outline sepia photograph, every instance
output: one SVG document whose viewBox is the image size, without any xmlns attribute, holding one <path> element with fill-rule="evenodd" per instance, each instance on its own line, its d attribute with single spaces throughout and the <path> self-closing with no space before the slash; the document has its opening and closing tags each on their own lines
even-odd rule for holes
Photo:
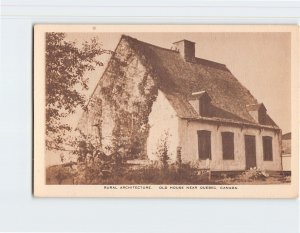
<svg viewBox="0 0 300 233">
<path fill-rule="evenodd" d="M 1 104 L 0 138 L 0 232 L 35 232 L 186 233 L 299 233 L 300 207 L 299 203 L 300 95 L 300 1 L 237 1 L 178 0 L 174 1 L 64 0 L 0 0 L 0 100 Z"/>
<path fill-rule="evenodd" d="M 246 192 L 243 186 L 252 191 L 270 186 L 279 190 L 292 188 L 291 181 L 298 182 L 297 163 L 292 166 L 292 161 L 297 161 L 292 152 L 292 66 L 294 59 L 292 52 L 292 32 L 295 27 L 282 27 L 277 30 L 264 29 L 242 31 L 236 30 L 209 30 L 200 26 L 185 30 L 185 26 L 163 31 L 164 27 L 157 26 L 159 30 L 136 26 L 136 30 L 116 30 L 111 26 L 81 26 L 77 31 L 62 26 L 36 25 L 35 30 L 35 69 L 34 86 L 35 112 L 43 121 L 35 121 L 35 143 L 38 148 L 34 154 L 35 181 L 50 189 L 62 189 L 63 195 L 73 195 L 72 187 L 78 189 L 89 186 L 102 187 L 98 191 L 92 190 L 90 195 L 102 196 L 100 191 L 115 192 L 112 196 L 122 196 L 126 190 L 144 190 L 142 196 L 166 196 L 173 192 L 172 196 L 184 196 L 186 191 L 199 198 L 204 189 L 209 191 L 204 196 L 209 198 L 209 192 L 215 192 L 222 198 L 222 190 L 236 190 L 238 196 L 248 196 L 239 193 Z M 52 195 L 44 190 L 42 196 Z"/>
</svg>

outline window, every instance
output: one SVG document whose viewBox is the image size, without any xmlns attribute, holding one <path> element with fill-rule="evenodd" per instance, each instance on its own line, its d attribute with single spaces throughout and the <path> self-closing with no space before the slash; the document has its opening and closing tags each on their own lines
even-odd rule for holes
<svg viewBox="0 0 300 233">
<path fill-rule="evenodd" d="M 222 132 L 221 134 L 222 138 L 222 142 L 223 158 L 225 160 L 234 160 L 234 134 L 231 132 Z"/>
<path fill-rule="evenodd" d="M 262 137 L 263 141 L 263 151 L 264 161 L 272 161 L 273 159 L 272 142 L 272 137 L 268 136 L 264 136 Z"/>
<path fill-rule="evenodd" d="M 261 124 L 266 124 L 266 118 L 267 116 L 265 107 L 261 107 L 258 112 L 258 122 Z"/>
<path fill-rule="evenodd" d="M 245 142 L 245 150 L 246 164 L 246 168 L 247 170 L 252 168 L 257 167 L 256 158 L 256 137 L 253 135 L 246 135 L 244 136 Z"/>
<path fill-rule="evenodd" d="M 201 130 L 197 132 L 198 134 L 198 148 L 199 158 L 200 160 L 211 159 L 211 131 Z"/>
<path fill-rule="evenodd" d="M 209 110 L 210 102 L 210 98 L 206 96 L 202 96 L 199 100 L 199 113 L 201 116 L 208 117 L 210 116 L 210 108 Z"/>
</svg>

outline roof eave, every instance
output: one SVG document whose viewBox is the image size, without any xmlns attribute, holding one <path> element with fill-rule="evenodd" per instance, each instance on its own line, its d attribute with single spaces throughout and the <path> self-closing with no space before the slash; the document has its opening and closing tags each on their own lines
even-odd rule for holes
<svg viewBox="0 0 300 233">
<path fill-rule="evenodd" d="M 244 127 L 251 127 L 259 129 L 267 129 L 279 131 L 282 130 L 277 126 L 265 125 L 248 123 L 246 122 L 235 121 L 226 119 L 211 118 L 203 117 L 199 117 L 195 118 L 189 117 L 179 117 L 182 119 L 190 121 L 204 121 L 213 123 L 218 124 L 224 124 L 237 126 Z"/>
</svg>

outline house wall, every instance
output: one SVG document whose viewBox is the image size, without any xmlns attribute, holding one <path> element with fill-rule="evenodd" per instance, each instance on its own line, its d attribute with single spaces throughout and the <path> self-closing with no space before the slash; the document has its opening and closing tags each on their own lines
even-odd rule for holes
<svg viewBox="0 0 300 233">
<path fill-rule="evenodd" d="M 280 135 L 272 130 L 264 130 L 260 131 L 259 129 L 251 128 L 244 128 L 228 126 L 218 126 L 214 124 L 195 121 L 189 121 L 180 119 L 179 124 L 179 144 L 182 148 L 182 160 L 186 162 L 189 161 L 197 163 L 200 168 L 207 168 L 207 162 L 203 160 L 199 162 L 198 155 L 198 141 L 197 130 L 206 130 L 211 131 L 211 154 L 210 169 L 217 171 L 222 171 L 245 170 L 246 166 L 245 148 L 244 135 L 254 135 L 256 139 L 256 159 L 257 167 L 261 169 L 279 171 L 277 170 L 282 170 L 280 142 Z M 234 160 L 223 160 L 221 132 L 226 131 L 234 133 Z M 265 136 L 270 136 L 274 139 L 272 141 L 273 151 L 273 161 L 263 161 L 263 150 L 262 137 Z"/>
<path fill-rule="evenodd" d="M 133 130 L 135 136 L 139 138 L 143 145 L 146 144 L 147 130 L 147 123 L 144 116 L 149 114 L 152 102 L 148 99 L 154 99 L 156 87 L 152 77 L 147 71 L 139 57 L 130 47 L 127 41 L 122 39 L 117 47 L 113 57 L 110 60 L 105 71 L 93 93 L 88 106 L 88 111 L 84 112 L 80 120 L 77 128 L 85 135 L 96 139 L 97 143 L 100 143 L 105 152 L 109 155 L 110 151 L 104 148 L 112 148 L 113 144 L 113 140 L 116 136 L 114 134 L 118 125 L 120 134 L 125 140 L 131 136 Z M 141 153 L 145 154 L 145 145 Z M 128 144 L 132 143 L 134 147 L 134 142 L 129 140 Z"/>
<path fill-rule="evenodd" d="M 170 162 L 176 162 L 176 154 L 177 146 L 179 145 L 178 130 L 179 119 L 176 115 L 176 113 L 172 107 L 169 102 L 161 91 L 158 91 L 158 95 L 156 100 L 153 104 L 151 113 L 150 113 L 148 122 L 150 127 L 149 131 L 149 135 L 147 141 L 147 154 L 149 159 L 154 160 L 159 160 L 156 154 L 158 147 L 159 143 L 164 139 L 166 133 L 168 133 L 167 144 L 170 158 Z"/>
<path fill-rule="evenodd" d="M 283 171 L 291 171 L 291 140 L 282 140 L 282 161 Z"/>
<path fill-rule="evenodd" d="M 101 134 L 101 144 L 104 150 L 104 151 L 108 153 L 110 151 L 106 151 L 106 147 L 111 145 L 113 138 L 113 129 L 115 125 L 114 119 L 112 113 L 113 111 L 110 105 L 108 104 L 102 106 L 102 114 L 101 118 L 100 127 L 98 130 L 101 130 L 101 132 L 97 132 Z"/>
<path fill-rule="evenodd" d="M 285 171 L 291 171 L 291 154 L 286 154 L 282 155 L 282 170 Z"/>
</svg>

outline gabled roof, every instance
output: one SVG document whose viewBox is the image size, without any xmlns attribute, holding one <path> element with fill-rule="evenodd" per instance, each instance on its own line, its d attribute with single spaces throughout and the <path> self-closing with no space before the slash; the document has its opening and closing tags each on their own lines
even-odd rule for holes
<svg viewBox="0 0 300 233">
<path fill-rule="evenodd" d="M 185 39 L 182 39 L 180 40 L 172 43 L 175 44 L 179 43 L 183 41 L 187 41 L 187 42 L 195 44 L 196 43 Z"/>
<path fill-rule="evenodd" d="M 282 136 L 282 140 L 291 140 L 291 132 L 289 133 L 283 134 Z"/>
<path fill-rule="evenodd" d="M 207 92 L 205 91 L 200 91 L 196 92 L 193 92 L 190 98 L 189 99 L 191 100 L 200 99 L 204 98 L 210 101 L 211 101 L 211 99 Z"/>
<path fill-rule="evenodd" d="M 143 64 L 156 79 L 158 84 L 158 88 L 164 93 L 177 113 L 179 117 L 184 118 L 197 119 L 201 118 L 189 103 L 191 97 L 193 92 L 205 91 L 211 99 L 214 119 L 228 121 L 233 121 L 239 123 L 248 123 L 258 125 L 248 112 L 247 106 L 252 105 L 258 105 L 258 102 L 251 94 L 233 75 L 224 64 L 222 64 L 200 58 L 196 58 L 191 62 L 186 62 L 180 55 L 178 51 L 159 47 L 148 43 L 143 42 L 128 36 L 123 35 L 121 40 L 126 40 L 129 45 L 139 56 Z M 267 125 L 277 127 L 273 120 L 267 115 Z"/>
<path fill-rule="evenodd" d="M 247 105 L 246 107 L 248 111 L 260 111 L 258 110 L 262 109 L 266 110 L 266 108 L 263 103 L 258 103 L 260 104 L 255 104 Z"/>
</svg>

